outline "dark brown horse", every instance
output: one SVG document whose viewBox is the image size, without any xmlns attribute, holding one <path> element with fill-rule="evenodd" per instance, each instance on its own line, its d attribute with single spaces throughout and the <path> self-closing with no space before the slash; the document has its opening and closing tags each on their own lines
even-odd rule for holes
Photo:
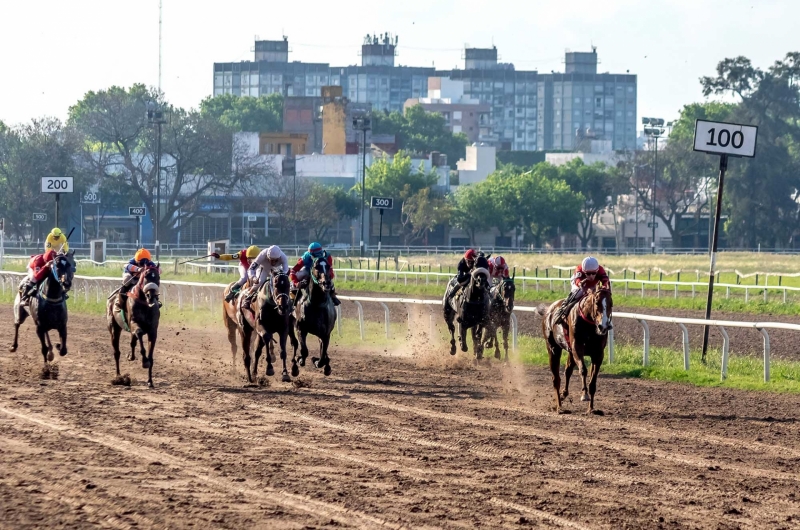
<svg viewBox="0 0 800 530">
<path fill-rule="evenodd" d="M 107 322 L 112 341 L 116 366 L 116 375 L 120 377 L 119 361 L 121 353 L 119 347 L 120 337 L 123 330 L 131 333 L 129 361 L 136 360 L 135 350 L 138 341 L 143 368 L 148 370 L 148 387 L 153 388 L 152 372 L 154 357 L 154 350 L 157 338 L 160 315 L 160 303 L 159 299 L 160 281 L 160 270 L 158 264 L 145 267 L 140 274 L 137 283 L 128 293 L 110 297 L 107 304 Z M 148 340 L 148 348 L 145 352 L 144 341 L 145 334 Z"/>
<path fill-rule="evenodd" d="M 264 345 L 268 345 L 266 376 L 274 375 L 272 348 L 273 344 L 272 334 L 277 334 L 281 360 L 283 365 L 282 382 L 291 382 L 286 363 L 287 356 L 286 347 L 287 336 L 290 338 L 295 350 L 296 350 L 298 343 L 294 333 L 294 316 L 292 310 L 292 302 L 290 296 L 290 278 L 284 273 L 273 274 L 270 281 L 265 283 L 258 293 L 257 302 L 257 315 L 256 330 L 260 338 L 255 354 L 253 373 L 257 375 L 258 362 Z M 292 376 L 297 377 L 299 373 L 296 357 L 292 357 Z"/>
<path fill-rule="evenodd" d="M 595 289 L 591 290 L 572 308 L 567 316 L 567 325 L 563 326 L 555 322 L 557 312 L 564 300 L 558 300 L 548 307 L 543 304 L 537 308 L 537 312 L 544 317 L 542 325 L 543 333 L 547 346 L 553 385 L 556 396 L 556 411 L 560 414 L 563 400 L 569 396 L 569 381 L 575 366 L 579 366 L 582 379 L 582 391 L 581 400 L 590 402 L 586 413 L 602 413 L 594 410 L 594 401 L 597 379 L 604 356 L 604 352 L 608 338 L 608 332 L 612 327 L 612 298 L 610 290 L 602 287 L 598 284 Z M 560 393 L 560 367 L 561 353 L 565 348 L 569 354 L 564 372 L 565 378 L 564 390 Z M 584 361 L 584 356 L 589 356 L 591 360 L 591 374 L 589 374 Z M 589 378 L 587 385 L 587 374 Z"/>
<path fill-rule="evenodd" d="M 9 351 L 14 352 L 18 349 L 19 328 L 30 314 L 36 326 L 36 331 L 41 343 L 41 350 L 45 364 L 53 360 L 53 350 L 49 335 L 49 330 L 56 330 L 60 337 L 60 343 L 56 344 L 56 348 L 61 356 L 67 355 L 67 326 L 68 316 L 66 300 L 67 294 L 71 287 L 76 268 L 73 254 L 74 250 L 67 253 L 59 253 L 50 264 L 50 273 L 42 282 L 36 293 L 26 305 L 21 302 L 21 295 L 17 294 L 13 307 L 15 322 L 14 339 Z"/>
<path fill-rule="evenodd" d="M 300 347 L 300 358 L 296 360 L 301 366 L 305 366 L 306 359 L 309 353 L 307 342 L 307 334 L 318 336 L 320 357 L 312 357 L 312 362 L 317 369 L 322 368 L 325 376 L 331 375 L 330 359 L 328 353 L 330 337 L 335 326 L 337 314 L 330 293 L 333 287 L 326 259 L 318 258 L 314 262 L 310 270 L 310 278 L 307 286 L 303 290 L 301 303 L 297 303 L 294 310 L 295 322 L 295 331 Z M 293 356 L 297 358 L 296 348 Z"/>
<path fill-rule="evenodd" d="M 459 293 L 452 297 L 448 295 L 455 286 L 457 278 L 453 279 L 448 285 L 443 298 L 443 315 L 451 336 L 450 355 L 456 355 L 456 341 L 455 336 L 457 331 L 458 341 L 462 351 L 467 353 L 468 347 L 466 338 L 467 330 L 471 330 L 474 351 L 477 362 L 483 358 L 483 329 L 490 312 L 489 274 L 487 257 L 480 253 L 466 285 Z"/>
<path fill-rule="evenodd" d="M 241 293 L 230 302 L 224 300 L 232 288 L 233 282 L 223 292 L 223 322 L 227 330 L 228 339 L 231 346 L 232 357 L 234 364 L 237 351 L 237 333 L 240 339 L 243 352 L 243 361 L 247 374 L 248 382 L 252 384 L 254 380 L 251 368 L 251 350 L 254 334 L 257 324 L 256 312 L 251 308 L 243 308 L 244 299 Z M 250 284 L 249 280 L 242 290 L 242 294 Z"/>
<path fill-rule="evenodd" d="M 511 322 L 511 316 L 514 308 L 515 290 L 514 277 L 506 278 L 492 287 L 490 291 L 491 297 L 490 313 L 485 325 L 483 335 L 483 340 L 485 348 L 495 348 L 495 358 L 500 359 L 501 355 L 497 334 L 498 330 L 502 330 L 505 355 L 505 361 L 509 360 L 508 351 L 508 338 Z"/>
</svg>

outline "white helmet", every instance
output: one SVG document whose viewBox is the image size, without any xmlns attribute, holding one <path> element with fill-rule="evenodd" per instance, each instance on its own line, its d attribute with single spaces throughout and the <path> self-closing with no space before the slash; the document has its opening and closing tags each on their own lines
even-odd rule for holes
<svg viewBox="0 0 800 530">
<path fill-rule="evenodd" d="M 275 245 L 271 245 L 267 250 L 267 258 L 271 260 L 275 260 L 280 258 L 283 254 L 279 246 Z"/>
<path fill-rule="evenodd" d="M 596 272 L 599 268 L 599 263 L 597 259 L 591 256 L 587 256 L 582 262 L 581 267 L 584 272 Z"/>
</svg>

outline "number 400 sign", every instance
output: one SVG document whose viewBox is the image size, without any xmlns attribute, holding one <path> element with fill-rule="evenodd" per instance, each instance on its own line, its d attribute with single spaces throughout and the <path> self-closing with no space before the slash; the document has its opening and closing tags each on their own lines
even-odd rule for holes
<svg viewBox="0 0 800 530">
<path fill-rule="evenodd" d="M 696 125 L 694 143 L 694 150 L 697 151 L 741 157 L 754 157 L 756 148 L 757 127 L 745 125 L 697 120 Z"/>
</svg>

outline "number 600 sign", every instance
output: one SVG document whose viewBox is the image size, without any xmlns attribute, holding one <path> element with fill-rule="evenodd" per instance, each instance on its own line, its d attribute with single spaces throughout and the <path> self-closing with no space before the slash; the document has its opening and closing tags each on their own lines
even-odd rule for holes
<svg viewBox="0 0 800 530">
<path fill-rule="evenodd" d="M 697 151 L 741 157 L 754 157 L 756 148 L 757 127 L 745 125 L 697 120 L 695 129 L 694 150 Z"/>
</svg>

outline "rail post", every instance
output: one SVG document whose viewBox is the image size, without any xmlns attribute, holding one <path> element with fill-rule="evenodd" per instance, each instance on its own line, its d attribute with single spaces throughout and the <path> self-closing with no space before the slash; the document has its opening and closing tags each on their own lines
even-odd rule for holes
<svg viewBox="0 0 800 530">
<path fill-rule="evenodd" d="M 614 335 L 613 328 L 608 331 L 608 342 L 609 358 L 608 363 L 611 364 L 614 362 Z"/>
<path fill-rule="evenodd" d="M 340 305 L 335 307 L 337 319 L 336 325 L 337 323 L 337 332 L 339 337 L 343 336 L 342 335 L 342 318 L 341 307 Z"/>
<path fill-rule="evenodd" d="M 388 340 L 390 337 L 390 314 L 388 306 L 383 302 L 379 302 L 382 307 L 383 307 L 385 314 L 385 335 Z"/>
<path fill-rule="evenodd" d="M 518 321 L 516 315 L 512 312 L 510 316 L 511 325 L 512 329 L 512 350 L 515 354 L 517 350 L 518 330 Z"/>
<path fill-rule="evenodd" d="M 763 337 L 764 351 L 763 350 L 764 367 L 763 372 L 764 382 L 769 382 L 770 378 L 770 341 L 769 336 L 765 328 L 758 328 L 761 333 Z"/>
<path fill-rule="evenodd" d="M 689 333 L 687 327 L 682 323 L 678 323 L 682 331 L 683 339 L 684 366 L 684 370 L 688 371 L 690 366 L 690 356 L 689 337 Z"/>
<path fill-rule="evenodd" d="M 717 326 L 723 338 L 723 349 L 722 353 L 721 374 L 721 380 L 725 380 L 727 376 L 729 356 L 729 337 L 727 332 L 723 326 Z"/>
<path fill-rule="evenodd" d="M 364 317 L 362 304 L 358 301 L 354 301 L 357 307 L 358 313 L 359 326 L 360 334 L 360 338 L 363 342 L 365 340 L 364 327 Z"/>
<path fill-rule="evenodd" d="M 646 321 L 642 319 L 637 319 L 641 326 L 643 330 L 643 346 L 644 344 L 643 353 L 643 365 L 648 367 L 649 361 L 650 337 L 649 327 Z"/>
</svg>

